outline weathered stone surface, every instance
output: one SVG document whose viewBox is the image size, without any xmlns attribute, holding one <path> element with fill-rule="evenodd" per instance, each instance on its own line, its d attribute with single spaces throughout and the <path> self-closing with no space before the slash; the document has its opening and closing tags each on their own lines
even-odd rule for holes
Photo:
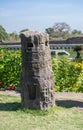
<svg viewBox="0 0 83 130">
<path fill-rule="evenodd" d="M 48 35 L 44 33 L 40 33 L 35 31 L 26 31 L 28 32 L 23 32 L 21 35 L 22 53 L 22 73 L 21 82 L 22 96 L 21 94 L 22 100 L 22 104 L 23 108 L 27 108 L 36 109 L 46 110 L 47 108 L 55 105 L 54 90 L 54 78 L 52 70 L 51 57 L 49 45 L 49 39 Z"/>
</svg>

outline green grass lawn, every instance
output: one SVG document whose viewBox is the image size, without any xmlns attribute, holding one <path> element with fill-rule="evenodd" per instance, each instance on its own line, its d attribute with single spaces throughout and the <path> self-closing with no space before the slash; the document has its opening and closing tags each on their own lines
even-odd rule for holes
<svg viewBox="0 0 83 130">
<path fill-rule="evenodd" d="M 22 110 L 21 107 L 21 103 L 20 105 L 21 100 L 19 96 L 6 96 L 0 95 L 0 130 L 83 130 L 83 110 L 78 108 L 73 105 L 64 105 L 63 102 L 57 102 L 57 104 L 55 108 L 51 108 L 47 111 L 44 112 L 39 110 Z"/>
</svg>

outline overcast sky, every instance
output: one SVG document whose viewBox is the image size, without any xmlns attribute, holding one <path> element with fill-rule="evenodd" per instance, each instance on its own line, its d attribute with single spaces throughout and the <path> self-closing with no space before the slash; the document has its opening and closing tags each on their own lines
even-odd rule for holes
<svg viewBox="0 0 83 130">
<path fill-rule="evenodd" d="M 35 30 L 42 31 L 44 32 L 46 28 L 51 27 L 57 22 L 65 22 L 73 29 L 77 29 L 82 31 L 83 33 L 83 0 L 0 0 L 0 25 L 1 25 L 5 28 L 8 33 L 9 31 L 9 33 L 14 31 L 18 32 L 22 30 L 27 28 L 31 30 Z"/>
</svg>

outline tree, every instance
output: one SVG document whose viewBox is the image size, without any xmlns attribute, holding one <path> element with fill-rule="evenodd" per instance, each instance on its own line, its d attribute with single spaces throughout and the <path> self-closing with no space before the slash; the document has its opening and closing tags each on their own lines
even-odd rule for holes
<svg viewBox="0 0 83 130">
<path fill-rule="evenodd" d="M 30 30 L 28 29 L 24 29 L 20 31 L 20 33 L 26 31 Z"/>
<path fill-rule="evenodd" d="M 76 59 L 82 58 L 80 56 L 80 52 L 81 50 L 82 52 L 83 48 L 82 46 L 75 46 L 74 48 L 74 52 L 75 50 L 77 54 Z"/>
<path fill-rule="evenodd" d="M 50 27 L 46 29 L 45 28 L 46 33 L 50 34 L 54 32 L 54 29 Z"/>
<path fill-rule="evenodd" d="M 7 40 L 9 39 L 9 37 L 6 31 L 3 27 L 4 26 L 0 25 L 0 41 Z"/>
<path fill-rule="evenodd" d="M 77 34 L 78 35 L 83 33 L 79 30 L 75 29 L 74 29 L 71 33 L 75 35 Z"/>
<path fill-rule="evenodd" d="M 70 26 L 64 22 L 60 22 L 62 23 L 55 23 L 53 27 L 48 28 L 45 30 L 49 35 L 50 37 L 55 38 L 62 38 L 63 39 L 68 37 L 69 35 L 70 30 Z"/>
<path fill-rule="evenodd" d="M 15 32 L 13 32 L 9 34 L 10 41 L 18 41 L 20 39 L 18 34 Z"/>
<path fill-rule="evenodd" d="M 67 37 L 68 37 L 70 30 L 70 26 L 64 22 L 60 22 L 62 23 L 55 23 L 53 27 L 55 34 L 56 32 L 57 37 L 62 37 L 63 39 Z"/>
<path fill-rule="evenodd" d="M 61 34 L 62 33 L 69 33 L 70 29 L 70 26 L 64 22 L 60 22 L 62 23 L 55 23 L 53 27 L 54 31 Z"/>
<path fill-rule="evenodd" d="M 53 38 L 57 37 L 55 35 L 54 29 L 50 27 L 46 29 L 45 28 L 45 32 L 49 34 L 50 39 Z"/>
</svg>

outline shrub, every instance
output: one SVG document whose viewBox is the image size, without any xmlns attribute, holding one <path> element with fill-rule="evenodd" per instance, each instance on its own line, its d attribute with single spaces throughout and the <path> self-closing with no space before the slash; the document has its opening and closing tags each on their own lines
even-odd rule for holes
<svg viewBox="0 0 83 130">
<path fill-rule="evenodd" d="M 67 58 L 62 57 L 60 58 L 56 59 L 58 60 L 53 59 L 52 62 L 52 66 L 54 74 L 55 84 L 56 87 L 55 88 L 56 91 L 60 91 L 60 92 L 64 91 L 69 92 L 69 91 L 76 92 L 83 92 L 83 62 L 79 63 L 80 62 L 74 62 L 67 59 Z M 0 88 L 12 89 L 12 90 L 19 86 L 20 77 L 21 71 L 21 51 L 17 50 L 8 50 L 5 48 L 0 48 Z"/>
<path fill-rule="evenodd" d="M 16 88 L 19 84 L 20 77 L 21 71 L 21 51 L 14 50 L 16 51 L 12 50 L 8 50 L 5 48 L 0 48 L 0 81 L 2 84 L 0 87 L 5 87 L 14 89 L 14 85 Z"/>
<path fill-rule="evenodd" d="M 55 88 L 56 91 L 62 91 L 60 92 L 64 91 L 68 92 L 70 91 L 79 92 L 77 91 L 82 92 L 83 92 L 83 86 L 82 88 L 83 84 L 83 70 L 82 66 L 83 68 L 83 63 L 78 63 L 70 61 L 67 59 L 63 57 L 63 58 L 60 59 L 59 57 L 57 60 L 53 59 L 52 61 L 52 65 L 54 74 L 55 82 L 56 87 Z"/>
</svg>

